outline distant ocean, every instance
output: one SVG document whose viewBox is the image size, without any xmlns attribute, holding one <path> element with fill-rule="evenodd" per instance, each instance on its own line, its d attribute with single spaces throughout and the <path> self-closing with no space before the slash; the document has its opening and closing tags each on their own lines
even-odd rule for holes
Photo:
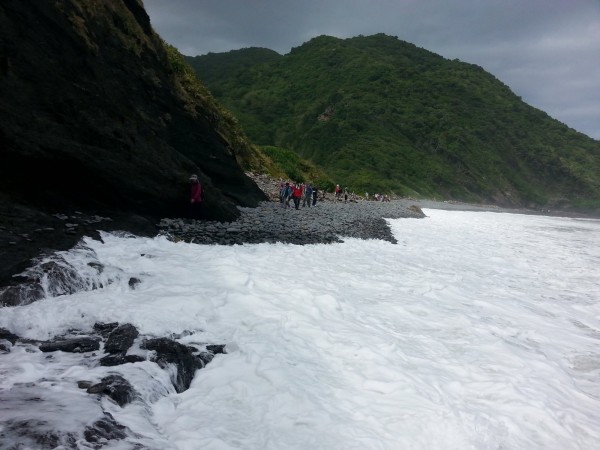
<svg viewBox="0 0 600 450">
<path fill-rule="evenodd" d="M 106 449 L 468 449 L 600 449 L 600 220 L 426 209 L 427 218 L 390 220 L 397 243 L 346 239 L 344 243 L 299 246 L 284 244 L 205 246 L 170 241 L 163 237 L 147 238 L 103 234 L 103 242 L 86 239 L 86 248 L 63 253 L 65 261 L 85 272 L 92 261 L 105 267 L 98 281 L 105 287 L 45 299 L 25 306 L 0 308 L 0 326 L 23 338 L 47 340 L 75 329 L 89 333 L 96 322 L 132 323 L 142 334 L 130 352 L 143 355 L 140 338 L 169 336 L 186 345 L 226 344 L 226 351 L 197 373 L 188 391 L 175 393 L 169 372 L 148 361 L 103 368 L 97 363 L 102 354 L 41 353 L 35 345 L 21 342 L 0 355 L 0 448 L 36 448 L 33 430 L 53 436 L 53 443 L 69 448 L 87 448 L 82 432 L 86 426 L 108 413 L 126 429 L 127 438 L 102 443 Z M 100 399 L 78 388 L 77 381 L 97 382 L 111 372 L 123 375 L 138 393 L 134 401 L 122 407 L 105 397 Z M 141 281 L 133 290 L 128 282 L 132 277 Z"/>
</svg>

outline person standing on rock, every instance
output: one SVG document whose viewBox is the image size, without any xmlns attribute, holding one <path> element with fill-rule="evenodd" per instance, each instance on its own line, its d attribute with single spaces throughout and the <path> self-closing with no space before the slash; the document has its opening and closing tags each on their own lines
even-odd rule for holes
<svg viewBox="0 0 600 450">
<path fill-rule="evenodd" d="M 192 174 L 189 179 L 190 183 L 190 199 L 189 214 L 190 218 L 195 219 L 201 219 L 203 215 L 202 206 L 204 198 L 204 194 L 201 183 L 200 183 L 197 174 Z"/>
<path fill-rule="evenodd" d="M 312 205 L 315 206 L 317 202 L 318 194 L 318 188 L 316 186 L 313 188 L 312 197 L 313 195 L 312 201 Z"/>
</svg>

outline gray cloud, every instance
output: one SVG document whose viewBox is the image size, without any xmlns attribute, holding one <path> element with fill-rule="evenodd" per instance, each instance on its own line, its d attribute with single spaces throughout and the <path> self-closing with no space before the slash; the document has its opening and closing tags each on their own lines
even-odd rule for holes
<svg viewBox="0 0 600 450">
<path fill-rule="evenodd" d="M 312 38 L 324 34 L 343 38 L 382 32 L 410 42 L 446 57 L 480 65 L 507 85 L 525 101 L 573 128 L 600 140 L 600 1 L 594 0 L 393 0 L 144 0 L 155 31 L 186 55 L 197 55 L 254 46 L 270 48 L 284 54 Z"/>
</svg>

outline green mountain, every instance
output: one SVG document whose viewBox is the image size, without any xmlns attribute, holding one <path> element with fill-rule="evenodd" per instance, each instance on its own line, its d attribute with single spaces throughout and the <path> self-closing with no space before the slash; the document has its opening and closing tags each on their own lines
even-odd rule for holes
<svg viewBox="0 0 600 450">
<path fill-rule="evenodd" d="M 600 142 L 574 130 L 525 103 L 504 84 L 478 66 L 445 58 L 394 37 L 379 34 L 345 39 L 323 36 L 317 37 L 283 56 L 266 49 L 253 48 L 186 58 L 214 96 L 237 117 L 250 139 L 257 144 L 287 148 L 323 167 L 335 181 L 359 192 L 387 191 L 400 195 L 487 202 L 515 206 L 540 206 L 600 211 Z"/>
</svg>

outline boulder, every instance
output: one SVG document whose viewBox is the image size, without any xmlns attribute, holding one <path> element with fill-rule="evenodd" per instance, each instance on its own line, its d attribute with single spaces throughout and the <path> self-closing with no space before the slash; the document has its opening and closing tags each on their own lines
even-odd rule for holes
<svg viewBox="0 0 600 450">
<path fill-rule="evenodd" d="M 10 343 L 14 345 L 16 343 L 19 338 L 18 336 L 12 333 L 8 330 L 4 328 L 0 328 L 0 340 L 6 340 L 10 342 Z"/>
<path fill-rule="evenodd" d="M 157 338 L 144 341 L 141 347 L 155 352 L 153 360 L 158 363 L 160 367 L 165 368 L 172 363 L 177 369 L 171 380 L 178 394 L 188 389 L 195 374 L 196 370 L 202 368 L 203 364 L 201 360 L 195 356 L 190 348 L 167 338 Z"/>
<path fill-rule="evenodd" d="M 93 448 L 99 448 L 105 446 L 110 441 L 114 441 L 121 440 L 127 437 L 128 428 L 118 423 L 110 413 L 105 412 L 104 417 L 95 422 L 90 426 L 86 427 L 84 434 L 85 440 L 90 443 L 99 445 L 99 447 L 94 446 Z"/>
<path fill-rule="evenodd" d="M 73 337 L 75 338 L 62 339 L 43 343 L 39 345 L 39 349 L 43 352 L 50 352 L 59 351 L 75 353 L 83 353 L 98 350 L 100 347 L 100 343 L 99 339 L 90 337 Z"/>
<path fill-rule="evenodd" d="M 145 361 L 144 357 L 137 355 L 129 355 L 118 354 L 114 355 L 108 355 L 100 359 L 100 366 L 115 366 L 130 363 Z"/>
<path fill-rule="evenodd" d="M 132 324 L 125 324 L 117 327 L 109 334 L 105 344 L 104 349 L 107 353 L 114 354 L 122 353 L 123 355 L 129 349 L 139 334 L 138 330 Z"/>
<path fill-rule="evenodd" d="M 92 394 L 98 394 L 107 396 L 116 402 L 121 407 L 133 400 L 135 396 L 135 391 L 129 382 L 120 375 L 114 374 L 103 378 L 100 382 L 89 387 L 86 392 Z"/>
</svg>

